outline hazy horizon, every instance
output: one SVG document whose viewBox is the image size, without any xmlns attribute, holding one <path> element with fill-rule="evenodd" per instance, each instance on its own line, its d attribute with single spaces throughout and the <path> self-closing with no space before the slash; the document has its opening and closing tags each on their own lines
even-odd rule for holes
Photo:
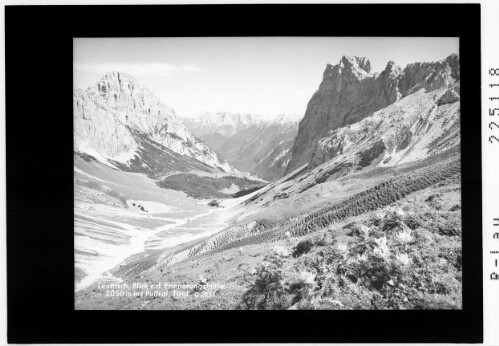
<svg viewBox="0 0 499 346">
<path fill-rule="evenodd" d="M 298 117 L 303 117 L 309 100 L 320 84 L 326 64 L 336 65 L 344 54 L 366 57 L 370 60 L 373 72 L 382 72 L 389 60 L 404 68 L 407 64 L 422 61 L 437 61 L 459 51 L 457 38 L 383 38 L 297 37 L 228 37 L 221 38 L 74 38 L 74 86 L 84 89 L 94 84 L 107 72 L 118 71 L 130 74 L 172 108 L 182 117 L 195 117 L 207 112 L 224 112 L 260 115 L 264 118 L 273 118 L 282 113 Z"/>
</svg>

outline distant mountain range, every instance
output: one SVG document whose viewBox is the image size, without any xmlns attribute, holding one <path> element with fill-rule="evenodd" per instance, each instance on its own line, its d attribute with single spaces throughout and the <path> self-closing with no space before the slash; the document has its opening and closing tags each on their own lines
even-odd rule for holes
<svg viewBox="0 0 499 346">
<path fill-rule="evenodd" d="M 298 116 L 280 115 L 272 119 L 266 119 L 258 115 L 221 112 L 215 113 L 205 113 L 196 118 L 185 118 L 184 121 L 188 129 L 197 137 L 209 145 L 225 160 L 239 170 L 248 172 L 269 181 L 280 178 L 284 173 L 291 156 L 291 150 L 298 128 Z"/>
</svg>

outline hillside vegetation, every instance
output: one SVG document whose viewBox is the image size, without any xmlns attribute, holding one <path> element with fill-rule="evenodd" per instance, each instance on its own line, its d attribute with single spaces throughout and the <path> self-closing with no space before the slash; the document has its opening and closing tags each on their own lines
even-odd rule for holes
<svg viewBox="0 0 499 346">
<path fill-rule="evenodd" d="M 166 253 L 159 251 L 151 256 L 129 261 L 126 271 L 118 269 L 113 273 L 127 282 L 163 282 L 196 283 L 202 282 L 224 284 L 224 288 L 202 298 L 192 293 L 185 297 L 103 297 L 101 289 L 86 290 L 77 294 L 77 308 L 86 309 L 377 309 L 461 309 L 461 239 L 460 162 L 454 155 L 447 159 L 410 170 L 328 206 L 319 208 L 292 220 L 261 220 L 241 223 L 213 236 Z"/>
</svg>

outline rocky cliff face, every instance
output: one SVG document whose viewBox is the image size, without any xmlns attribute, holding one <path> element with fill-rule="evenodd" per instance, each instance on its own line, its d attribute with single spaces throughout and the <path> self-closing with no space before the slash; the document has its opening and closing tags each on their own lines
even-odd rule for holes
<svg viewBox="0 0 499 346">
<path fill-rule="evenodd" d="M 372 73 L 370 63 L 367 58 L 363 58 L 344 56 L 338 65 L 333 66 L 328 64 L 324 72 L 323 79 L 317 91 L 309 101 L 305 115 L 300 123 L 298 133 L 292 151 L 292 158 L 285 172 L 290 172 L 306 163 L 313 167 L 333 158 L 343 151 L 338 147 L 324 144 L 333 141 L 333 137 L 338 135 L 340 128 L 355 124 L 383 109 L 390 105 L 397 104 L 401 100 L 421 90 L 421 97 L 428 93 L 439 90 L 443 91 L 450 90 L 454 97 L 447 95 L 445 98 L 457 100 L 459 96 L 459 59 L 457 55 L 452 55 L 442 61 L 431 63 L 417 63 L 409 65 L 403 70 L 394 63 L 390 61 L 382 73 Z M 411 136 L 407 133 L 399 136 Z M 369 132 L 369 128 L 362 129 Z"/>
<path fill-rule="evenodd" d="M 216 113 L 206 113 L 195 119 L 184 119 L 186 125 L 190 131 L 212 147 L 220 156 L 228 161 L 233 166 L 239 170 L 251 173 L 269 181 L 275 180 L 283 175 L 291 156 L 291 150 L 298 127 L 298 122 L 294 119 L 284 115 L 279 116 L 275 119 L 267 120 L 255 115 L 245 115 L 222 112 Z"/>
<path fill-rule="evenodd" d="M 175 162 L 180 162 L 182 156 L 189 158 L 190 164 L 197 162 L 199 167 L 208 166 L 226 172 L 236 172 L 229 164 L 221 160 L 214 151 L 204 143 L 194 137 L 185 127 L 182 121 L 178 118 L 173 109 L 166 105 L 129 75 L 117 72 L 111 72 L 102 77 L 97 84 L 84 91 L 77 89 L 73 91 L 74 113 L 74 145 L 76 151 L 93 156 L 101 161 L 118 163 L 123 167 L 131 167 L 129 163 L 141 161 L 140 157 L 146 155 L 148 150 L 145 145 L 155 150 L 170 151 L 174 152 L 165 156 L 175 157 Z M 170 170 L 175 171 L 178 167 L 172 166 Z M 154 166 L 148 169 L 154 171 Z"/>
<path fill-rule="evenodd" d="M 331 131 L 318 142 L 311 166 L 315 167 L 321 165 L 335 165 L 344 174 L 361 170 L 368 167 L 379 167 L 396 166 L 406 163 L 422 160 L 446 151 L 459 148 L 460 140 L 460 108 L 459 97 L 455 89 L 440 88 L 432 91 L 421 89 L 382 109 L 356 123 L 347 125 Z"/>
</svg>

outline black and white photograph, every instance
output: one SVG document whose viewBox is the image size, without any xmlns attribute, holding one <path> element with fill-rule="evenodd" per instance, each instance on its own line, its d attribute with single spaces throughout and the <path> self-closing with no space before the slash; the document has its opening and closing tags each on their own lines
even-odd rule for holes
<svg viewBox="0 0 499 346">
<path fill-rule="evenodd" d="M 74 210 L 74 246 L 75 310 L 462 310 L 462 291 L 460 73 L 459 39 L 449 37 L 171 37 L 167 38 L 73 38 Z"/>
<path fill-rule="evenodd" d="M 486 29 L 499 6 L 485 0 L 470 4 L 336 3 L 332 0 L 315 4 L 287 3 L 277 0 L 199 3 L 194 0 L 170 1 L 84 3 L 76 0 L 71 5 L 4 5 L 5 71 L 5 116 L 6 176 L 6 257 L 6 320 L 7 343 L 22 344 L 254 344 L 353 343 L 406 344 L 497 344 L 497 305 L 499 216 L 493 202 L 497 195 L 497 175 L 499 66 L 490 53 L 495 38 Z"/>
</svg>

